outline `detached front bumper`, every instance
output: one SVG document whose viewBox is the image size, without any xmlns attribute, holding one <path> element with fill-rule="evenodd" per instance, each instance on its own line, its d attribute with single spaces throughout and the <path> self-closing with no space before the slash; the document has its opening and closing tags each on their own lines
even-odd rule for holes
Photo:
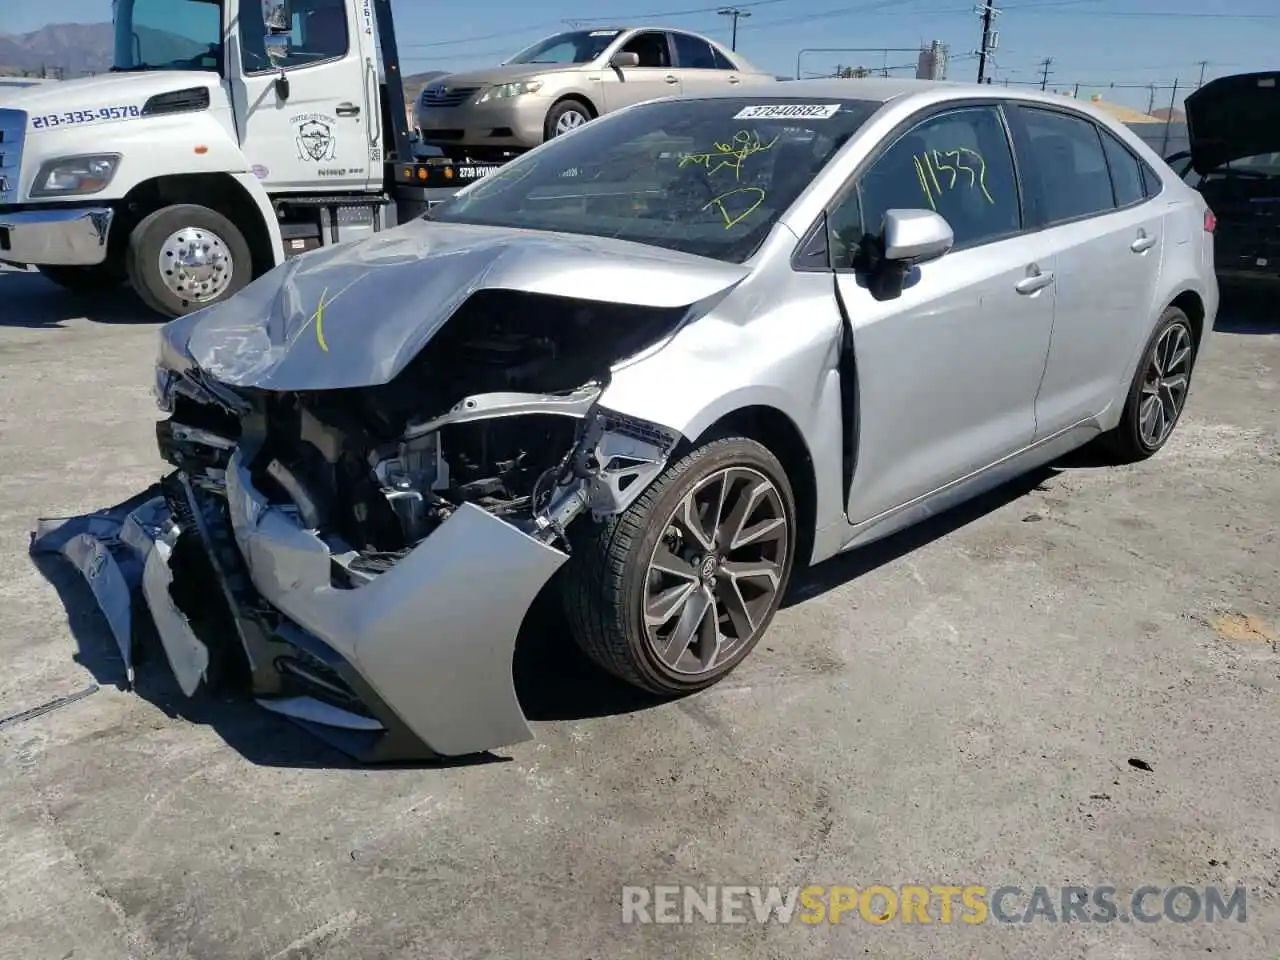
<svg viewBox="0 0 1280 960">
<path fill-rule="evenodd" d="M 219 669 L 220 649 L 239 641 L 246 653 L 257 703 L 298 723 L 363 763 L 469 755 L 531 739 L 532 735 L 515 693 L 512 666 L 517 635 L 534 598 L 568 557 L 472 504 L 465 504 L 388 570 L 364 581 L 343 576 L 343 560 L 289 512 L 271 504 L 255 489 L 237 454 L 226 471 L 227 530 L 212 529 L 192 487 L 179 475 L 114 509 L 81 518 L 41 521 L 33 538 L 32 553 L 61 553 L 83 573 L 108 621 L 133 680 L 134 599 L 144 600 L 180 688 L 190 696 Z M 198 590 L 223 592 L 230 610 L 216 635 L 184 613 L 175 599 L 174 558 L 183 534 L 198 537 L 212 562 L 215 582 L 200 582 Z M 238 572 L 225 556 L 233 534 L 242 565 Z M 184 491 L 190 506 L 174 509 L 174 489 Z"/>
<path fill-rule="evenodd" d="M 92 266 L 104 263 L 114 211 L 106 207 L 74 207 L 15 210 L 0 209 L 0 262 L 22 265 L 51 266 Z"/>
</svg>

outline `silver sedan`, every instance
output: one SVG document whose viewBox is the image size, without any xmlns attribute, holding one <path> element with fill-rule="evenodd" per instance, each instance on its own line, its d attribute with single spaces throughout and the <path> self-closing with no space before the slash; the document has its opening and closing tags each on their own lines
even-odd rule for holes
<svg viewBox="0 0 1280 960">
<path fill-rule="evenodd" d="M 937 83 L 864 80 L 748 86 L 730 95 L 657 101 L 627 108 L 541 146 L 417 220 L 364 241 L 321 250 L 286 263 L 227 301 L 164 328 L 157 376 L 160 452 L 175 468 L 156 488 L 111 512 L 43 525 L 36 549 L 61 550 L 88 574 L 131 664 L 128 586 L 137 581 L 183 691 L 230 683 L 366 760 L 474 753 L 531 736 L 511 681 L 515 638 L 536 596 L 557 592 L 582 650 L 605 669 L 647 690 L 674 696 L 711 686 L 740 664 L 768 629 L 794 570 L 875 540 L 1092 441 L 1125 462 L 1155 455 L 1176 425 L 1217 306 L 1210 215 L 1202 199 L 1129 132 L 1088 107 L 1058 97 Z"/>
</svg>

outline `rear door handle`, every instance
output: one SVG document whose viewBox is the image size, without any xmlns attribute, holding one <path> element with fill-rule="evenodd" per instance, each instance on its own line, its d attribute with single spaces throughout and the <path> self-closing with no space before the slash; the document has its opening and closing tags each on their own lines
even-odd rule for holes
<svg viewBox="0 0 1280 960">
<path fill-rule="evenodd" d="M 738 84 L 742 81 L 737 76 L 732 76 L 728 78 L 728 83 L 734 85 Z"/>
<path fill-rule="evenodd" d="M 359 115 L 360 111 L 360 107 L 349 102 L 344 102 L 337 106 L 335 111 L 338 117 L 349 117 Z"/>
<path fill-rule="evenodd" d="M 1043 272 L 1034 264 L 1028 268 L 1028 276 L 1016 284 L 1015 289 L 1020 295 L 1031 295 L 1049 286 L 1054 280 L 1054 274 L 1050 272 Z"/>
<path fill-rule="evenodd" d="M 668 75 L 664 78 L 666 83 L 671 84 L 675 84 L 679 82 L 679 78 L 673 75 Z"/>
<path fill-rule="evenodd" d="M 1141 254 L 1151 249 L 1157 242 L 1157 238 L 1147 235 L 1144 231 L 1140 230 L 1137 238 L 1129 245 L 1132 252 Z"/>
</svg>

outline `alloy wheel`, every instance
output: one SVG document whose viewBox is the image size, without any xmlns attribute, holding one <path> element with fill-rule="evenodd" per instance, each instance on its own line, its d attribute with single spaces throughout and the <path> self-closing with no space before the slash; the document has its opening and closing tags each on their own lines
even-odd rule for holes
<svg viewBox="0 0 1280 960">
<path fill-rule="evenodd" d="M 206 228 L 186 227 L 171 234 L 161 246 L 158 258 L 158 265 L 162 281 L 168 290 L 184 301 L 197 304 L 211 302 L 221 296 L 231 285 L 234 269 L 234 260 L 227 245 L 221 237 Z"/>
<path fill-rule="evenodd" d="M 1180 414 L 1188 392 L 1193 350 L 1191 332 L 1185 324 L 1177 322 L 1172 324 L 1161 334 L 1151 353 L 1142 386 L 1138 414 L 1139 432 L 1144 443 L 1151 449 L 1159 448 L 1168 437 Z"/>
<path fill-rule="evenodd" d="M 782 584 L 791 534 L 786 509 L 776 484 L 758 470 L 745 467 L 729 467 L 702 479 L 684 496 L 669 519 L 648 563 L 644 594 L 644 621 L 647 640 L 658 659 L 673 672 L 696 676 L 710 672 L 750 644 L 775 607 Z"/>
<path fill-rule="evenodd" d="M 582 126 L 586 123 L 588 118 L 581 112 L 574 110 L 568 110 L 561 114 L 557 119 L 555 125 L 555 134 L 558 136 L 569 132 Z"/>
</svg>

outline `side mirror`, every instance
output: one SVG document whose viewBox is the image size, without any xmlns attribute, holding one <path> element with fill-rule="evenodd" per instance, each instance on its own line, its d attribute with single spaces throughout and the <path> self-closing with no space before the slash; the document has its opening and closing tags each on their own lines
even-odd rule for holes
<svg viewBox="0 0 1280 960">
<path fill-rule="evenodd" d="M 614 54 L 610 61 L 610 66 L 614 68 L 623 68 L 638 67 L 640 64 L 640 59 L 638 54 L 634 52 L 623 51 Z"/>
<path fill-rule="evenodd" d="M 287 34 L 292 31 L 292 15 L 291 0 L 276 0 L 269 9 L 264 9 L 264 23 L 268 35 Z"/>
<path fill-rule="evenodd" d="M 921 209 L 892 209 L 885 212 L 882 231 L 884 260 L 906 267 L 917 265 L 938 259 L 950 251 L 954 244 L 954 234 L 947 221 L 935 212 Z"/>
<path fill-rule="evenodd" d="M 269 34 L 264 38 L 265 54 L 274 68 L 281 68 L 289 56 L 291 45 L 290 37 L 286 34 Z"/>
</svg>

